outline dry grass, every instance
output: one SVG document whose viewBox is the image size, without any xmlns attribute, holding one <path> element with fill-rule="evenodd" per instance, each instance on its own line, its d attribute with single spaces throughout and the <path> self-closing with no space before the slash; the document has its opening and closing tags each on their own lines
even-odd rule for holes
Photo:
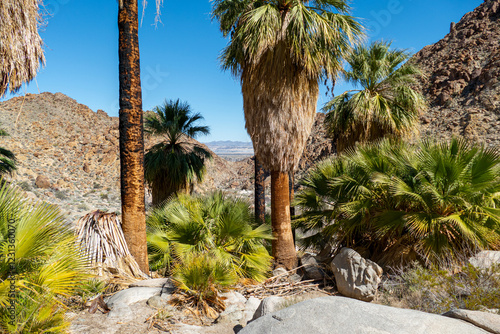
<svg viewBox="0 0 500 334">
<path fill-rule="evenodd" d="M 480 270 L 469 264 L 459 267 L 453 267 L 440 268 L 436 266 L 429 268 L 425 268 L 415 262 L 411 267 L 397 270 L 384 281 L 381 287 L 381 293 L 377 299 L 378 303 L 396 307 L 414 309 L 426 312 L 439 314 L 455 308 L 474 310 L 494 309 L 500 312 L 500 266 L 493 267 L 489 270 Z"/>
<path fill-rule="evenodd" d="M 40 13 L 41 0 L 1 0 L 0 5 L 0 96 L 1 98 L 7 91 L 16 92 L 22 85 L 32 80 L 45 60 L 43 50 L 43 42 L 37 30 L 43 22 Z"/>
</svg>

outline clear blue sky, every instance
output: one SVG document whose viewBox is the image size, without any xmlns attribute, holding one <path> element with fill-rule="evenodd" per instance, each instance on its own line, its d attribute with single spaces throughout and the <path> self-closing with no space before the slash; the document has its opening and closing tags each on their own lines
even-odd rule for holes
<svg viewBox="0 0 500 334">
<path fill-rule="evenodd" d="M 153 25 L 155 13 L 154 0 L 149 0 L 144 21 L 140 29 L 140 44 L 144 110 L 148 110 L 168 99 L 181 99 L 187 101 L 195 111 L 203 113 L 212 135 L 198 139 L 203 142 L 215 140 L 227 140 L 250 141 L 244 126 L 241 91 L 239 81 L 226 72 L 220 70 L 218 55 L 227 42 L 219 32 L 217 23 L 210 20 L 211 4 L 209 0 L 173 1 L 165 0 L 162 9 L 161 22 L 156 29 Z M 46 46 L 46 66 L 29 86 L 18 93 L 61 92 L 88 106 L 93 110 L 102 109 L 112 116 L 118 116 L 118 49 L 117 0 L 44 0 L 47 9 L 51 14 L 41 34 Z M 393 47 L 407 48 L 414 52 L 429 44 L 435 43 L 449 32 L 450 21 L 458 22 L 463 15 L 481 4 L 484 0 L 352 0 L 353 15 L 363 19 L 363 23 L 369 28 L 368 35 L 371 40 L 393 40 Z M 318 105 L 322 106 L 328 99 L 323 88 Z M 347 88 L 339 82 L 335 90 L 337 95 Z"/>
</svg>

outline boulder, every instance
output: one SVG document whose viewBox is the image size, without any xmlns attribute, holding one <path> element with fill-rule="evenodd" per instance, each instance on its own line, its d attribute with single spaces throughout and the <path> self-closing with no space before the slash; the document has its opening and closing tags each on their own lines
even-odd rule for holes
<svg viewBox="0 0 500 334">
<path fill-rule="evenodd" d="M 500 315 L 486 312 L 466 310 L 460 309 L 454 309 L 443 314 L 443 316 L 462 320 L 468 322 L 489 332 L 495 334 L 500 334 Z"/>
<path fill-rule="evenodd" d="M 105 301 L 108 307 L 112 309 L 117 305 L 130 305 L 138 302 L 145 301 L 154 296 L 160 296 L 163 288 L 153 287 L 135 287 L 133 288 L 126 289 L 118 292 L 106 300 Z"/>
<path fill-rule="evenodd" d="M 242 320 L 243 326 L 247 323 L 252 320 L 255 313 L 259 307 L 261 303 L 261 300 L 255 297 L 251 296 L 252 297 L 249 297 L 245 305 L 244 312 L 244 314 Z"/>
<path fill-rule="evenodd" d="M 469 263 L 475 267 L 479 269 L 483 269 L 486 270 L 490 268 L 494 265 L 500 266 L 500 251 L 482 251 L 477 254 L 469 259 Z"/>
<path fill-rule="evenodd" d="M 314 256 L 310 254 L 307 253 L 302 256 L 300 260 L 301 264 L 302 265 L 305 272 L 305 279 L 319 280 L 323 280 L 325 274 L 323 270 Z"/>
<path fill-rule="evenodd" d="M 355 251 L 349 248 L 342 248 L 340 252 L 334 258 L 331 264 L 332 270 L 335 276 L 338 291 L 344 296 L 353 298 L 368 302 L 374 300 L 383 272 L 382 268 L 372 261 L 363 258 Z"/>
<path fill-rule="evenodd" d="M 48 177 L 47 177 L 43 175 L 38 175 L 35 181 L 35 185 L 39 188 L 43 189 L 47 189 L 51 187 L 51 183 Z"/>
<path fill-rule="evenodd" d="M 243 334 L 259 334 L 264 333 L 281 334 L 302 333 L 329 334 L 333 333 L 352 334 L 376 333 L 383 334 L 484 334 L 488 332 L 471 324 L 459 320 L 413 310 L 396 308 L 375 304 L 362 302 L 357 300 L 341 297 L 322 297 L 320 298 L 312 299 L 293 305 L 285 309 L 261 317 L 250 323 L 238 333 Z"/>
<path fill-rule="evenodd" d="M 269 296 L 271 297 L 264 298 L 260 303 L 252 318 L 252 321 L 258 318 L 281 309 L 283 304 L 286 300 L 282 297 L 276 296 Z"/>
</svg>

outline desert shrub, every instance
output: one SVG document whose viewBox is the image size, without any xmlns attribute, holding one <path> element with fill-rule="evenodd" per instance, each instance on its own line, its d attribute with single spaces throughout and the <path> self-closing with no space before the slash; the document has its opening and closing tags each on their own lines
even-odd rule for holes
<svg viewBox="0 0 500 334">
<path fill-rule="evenodd" d="M 443 257 L 458 258 L 471 250 L 479 248 L 498 249 L 500 244 L 500 212 L 499 208 L 500 174 L 500 152 L 494 148 L 487 148 L 469 143 L 461 139 L 453 139 L 445 144 L 426 141 L 414 146 L 392 140 L 386 140 L 373 144 L 359 145 L 336 158 L 320 163 L 301 182 L 303 189 L 296 196 L 296 204 L 303 212 L 294 224 L 305 231 L 308 236 L 302 240 L 304 246 L 322 249 L 328 244 L 336 246 L 349 246 L 383 265 L 391 265 L 416 259 L 429 263 Z"/>
<path fill-rule="evenodd" d="M 239 278 L 249 278 L 259 281 L 264 279 L 270 268 L 271 257 L 263 245 L 263 241 L 271 239 L 271 234 L 268 226 L 254 226 L 252 212 L 248 203 L 240 199 L 230 198 L 219 192 L 203 197 L 192 197 L 188 195 L 182 195 L 172 199 L 163 206 L 155 210 L 147 217 L 148 247 L 150 265 L 153 270 L 163 270 L 167 273 L 171 273 L 175 265 L 188 262 L 197 257 L 206 254 L 217 261 L 220 266 L 227 268 Z"/>
<path fill-rule="evenodd" d="M 19 183 L 18 186 L 25 191 L 31 191 L 32 188 L 29 182 L 27 181 L 23 181 Z"/>
<path fill-rule="evenodd" d="M 458 268 L 443 268 L 434 264 L 427 268 L 415 262 L 407 268 L 398 270 L 383 282 L 378 302 L 383 304 L 408 308 L 439 314 L 455 308 L 467 309 L 471 310 L 498 309 L 500 302 L 500 266 L 495 266 L 488 270 L 482 270 L 468 264 Z"/>
<path fill-rule="evenodd" d="M 66 193 L 66 192 L 58 190 L 58 191 L 55 192 L 55 197 L 61 200 L 66 200 L 68 197 Z"/>
<path fill-rule="evenodd" d="M 67 296 L 76 292 L 78 283 L 87 277 L 85 273 L 85 262 L 80 256 L 75 243 L 75 237 L 64 221 L 62 215 L 57 207 L 44 203 L 32 203 L 24 201 L 21 193 L 5 184 L 0 190 L 0 329 L 12 333 L 63 332 L 67 325 L 63 318 L 64 307 L 58 300 L 59 296 Z"/>
<path fill-rule="evenodd" d="M 190 307 L 195 310 L 199 310 L 205 315 L 211 318 L 216 318 L 219 312 L 225 310 L 225 305 L 223 301 L 219 296 L 218 291 L 236 283 L 238 278 L 235 272 L 226 264 L 218 259 L 211 256 L 207 253 L 202 254 L 190 255 L 182 262 L 177 262 L 173 269 L 173 277 L 178 287 L 178 291 L 174 296 L 172 301 L 174 305 L 181 305 Z"/>
</svg>

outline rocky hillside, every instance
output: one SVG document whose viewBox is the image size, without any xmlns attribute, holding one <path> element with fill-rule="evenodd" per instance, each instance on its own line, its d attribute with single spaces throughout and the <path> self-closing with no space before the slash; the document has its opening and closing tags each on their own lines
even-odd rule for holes
<svg viewBox="0 0 500 334">
<path fill-rule="evenodd" d="M 94 209 L 108 210 L 114 212 L 120 212 L 118 128 L 118 118 L 110 117 L 102 110 L 95 112 L 63 94 L 41 93 L 43 94 L 29 94 L 0 103 L 0 127 L 6 130 L 11 136 L 0 138 L 0 146 L 13 151 L 18 158 L 18 170 L 10 179 L 24 190 L 29 198 L 43 200 L 59 205 L 71 221 Z M 194 189 L 197 193 L 201 193 L 217 189 L 222 189 L 237 195 L 252 198 L 254 166 L 251 158 L 236 162 L 227 161 L 214 154 L 214 159 L 209 162 L 205 181 Z M 301 168 L 307 168 L 320 157 L 328 155 L 332 150 L 332 145 L 325 136 L 321 125 L 324 115 L 318 114 L 315 129 L 309 141 L 308 153 L 301 162 Z M 156 143 L 154 138 L 146 137 L 146 149 Z M 148 195 L 146 201 L 151 202 Z"/>
<path fill-rule="evenodd" d="M 500 0 L 487 0 L 472 12 L 467 13 L 458 23 L 451 23 L 449 33 L 441 40 L 435 44 L 424 48 L 414 56 L 413 61 L 420 65 L 427 76 L 422 85 L 423 92 L 431 104 L 430 111 L 421 117 L 421 135 L 440 138 L 446 138 L 452 135 L 459 135 L 474 140 L 478 140 L 493 145 L 500 145 Z"/>
<path fill-rule="evenodd" d="M 15 153 L 19 163 L 18 169 L 11 180 L 25 190 L 29 198 L 45 200 L 58 205 L 63 209 L 69 220 L 74 220 L 92 209 L 99 209 L 120 212 L 119 173 L 118 124 L 117 117 L 110 117 L 102 110 L 94 112 L 89 108 L 62 94 L 41 93 L 37 95 L 29 94 L 24 97 L 19 97 L 0 103 L 0 126 L 11 135 L 0 139 L 0 146 L 11 150 Z M 200 192 L 218 188 L 240 190 L 251 184 L 247 175 L 240 175 L 249 162 L 231 163 L 214 155 L 214 159 L 209 163 L 206 181 L 195 189 Z M 146 148 L 154 144 L 153 138 L 146 138 Z"/>
</svg>

